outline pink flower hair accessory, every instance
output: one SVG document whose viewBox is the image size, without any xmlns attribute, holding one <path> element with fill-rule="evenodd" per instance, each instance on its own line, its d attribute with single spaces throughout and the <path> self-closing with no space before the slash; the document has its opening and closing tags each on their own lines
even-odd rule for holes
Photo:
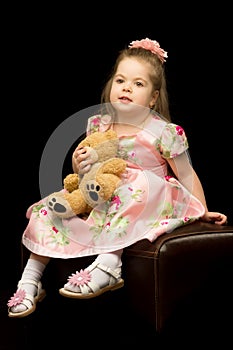
<svg viewBox="0 0 233 350">
<path fill-rule="evenodd" d="M 166 62 L 166 59 L 168 56 L 167 52 L 162 49 L 157 41 L 149 39 L 150 38 L 145 38 L 145 39 L 133 41 L 129 44 L 128 48 L 143 48 L 143 49 L 151 51 L 153 54 L 157 55 L 160 60 L 162 63 Z"/>
</svg>

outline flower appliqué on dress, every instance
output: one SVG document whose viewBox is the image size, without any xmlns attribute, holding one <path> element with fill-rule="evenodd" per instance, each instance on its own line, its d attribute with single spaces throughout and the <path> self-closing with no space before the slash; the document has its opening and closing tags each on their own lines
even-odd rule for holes
<svg viewBox="0 0 233 350">
<path fill-rule="evenodd" d="M 81 269 L 80 272 L 76 271 L 77 272 L 68 278 L 68 282 L 75 286 L 77 286 L 82 285 L 82 286 L 86 284 L 91 280 L 91 276 L 89 271 Z"/>
<path fill-rule="evenodd" d="M 184 130 L 181 126 L 177 125 L 176 128 L 176 130 L 177 134 L 182 136 L 184 134 Z"/>
<path fill-rule="evenodd" d="M 18 305 L 22 303 L 26 296 L 26 294 L 25 290 L 20 289 L 18 290 L 17 290 L 7 303 L 8 307 L 10 307 Z"/>
</svg>

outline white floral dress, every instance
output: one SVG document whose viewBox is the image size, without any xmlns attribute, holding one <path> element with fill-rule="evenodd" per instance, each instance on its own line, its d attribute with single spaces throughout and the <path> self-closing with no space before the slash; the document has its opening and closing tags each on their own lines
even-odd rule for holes
<svg viewBox="0 0 233 350">
<path fill-rule="evenodd" d="M 166 158 L 172 158 L 187 151 L 188 143 L 184 130 L 178 125 L 166 122 L 155 114 L 145 129 L 133 135 L 124 135 L 120 137 L 119 150 L 119 156 L 127 160 L 127 177 L 117 189 L 109 201 L 94 208 L 87 218 L 75 217 L 68 219 L 57 218 L 46 206 L 44 198 L 31 208 L 30 219 L 22 237 L 23 244 L 31 251 L 40 255 L 59 258 L 71 258 L 104 253 L 114 251 L 129 246 L 137 241 L 145 238 L 153 242 L 159 235 L 199 219 L 204 213 L 204 208 L 200 201 L 190 194 L 174 177 L 168 176 Z M 99 114 L 88 119 L 87 133 L 111 128 L 111 124 L 106 124 Z"/>
</svg>

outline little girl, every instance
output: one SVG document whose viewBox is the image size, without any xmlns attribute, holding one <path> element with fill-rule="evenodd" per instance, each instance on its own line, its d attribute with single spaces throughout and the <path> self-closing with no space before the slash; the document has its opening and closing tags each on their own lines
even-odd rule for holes
<svg viewBox="0 0 233 350">
<path fill-rule="evenodd" d="M 192 167 L 187 153 L 188 142 L 183 128 L 170 121 L 169 108 L 164 68 L 168 53 L 162 49 L 158 42 L 147 38 L 138 41 L 134 41 L 125 49 L 120 52 L 110 78 L 107 82 L 101 97 L 105 112 L 89 117 L 87 125 L 87 134 L 112 129 L 116 131 L 119 139 L 118 155 L 127 161 L 127 170 L 122 177 L 122 181 L 110 200 L 93 208 L 86 218 L 75 216 L 69 219 L 59 219 L 46 207 L 46 198 L 31 206 L 27 212 L 28 224 L 22 236 L 22 242 L 31 253 L 18 284 L 17 291 L 8 301 L 9 317 L 23 317 L 29 315 L 36 309 L 36 303 L 46 295 L 40 282 L 43 272 L 50 259 L 54 257 L 63 259 L 93 255 L 98 255 L 91 265 L 82 270 L 71 273 L 65 285 L 59 291 L 62 296 L 74 298 L 93 298 L 105 292 L 123 287 L 124 282 L 121 276 L 122 263 L 121 256 L 124 248 L 142 239 L 147 239 L 153 242 L 157 237 L 182 225 L 186 225 L 196 220 L 211 222 L 222 225 L 228 221 L 226 215 L 208 211 L 202 186 L 197 175 Z M 73 153 L 72 162 L 74 172 L 86 173 L 90 168 L 91 162 L 88 151 L 77 147 Z"/>
</svg>

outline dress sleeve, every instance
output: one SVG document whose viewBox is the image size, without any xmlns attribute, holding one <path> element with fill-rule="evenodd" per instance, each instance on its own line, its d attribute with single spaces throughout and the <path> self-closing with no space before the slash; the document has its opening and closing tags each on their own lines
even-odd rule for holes
<svg viewBox="0 0 233 350">
<path fill-rule="evenodd" d="M 99 131 L 101 117 L 100 119 L 100 116 L 98 115 L 94 116 L 92 116 L 88 118 L 86 132 L 87 136 L 88 135 L 94 132 Z"/>
<path fill-rule="evenodd" d="M 103 132 L 109 129 L 111 124 L 111 117 L 107 115 L 97 115 L 89 117 L 87 124 L 86 133 L 88 135 L 94 132 L 98 131 Z"/>
<path fill-rule="evenodd" d="M 173 158 L 177 156 L 187 150 L 189 146 L 187 138 L 184 129 L 180 126 L 173 123 L 167 123 L 163 129 L 163 130 L 160 137 L 156 142 L 156 146 L 157 150 L 161 153 L 162 157 L 167 158 Z"/>
</svg>

